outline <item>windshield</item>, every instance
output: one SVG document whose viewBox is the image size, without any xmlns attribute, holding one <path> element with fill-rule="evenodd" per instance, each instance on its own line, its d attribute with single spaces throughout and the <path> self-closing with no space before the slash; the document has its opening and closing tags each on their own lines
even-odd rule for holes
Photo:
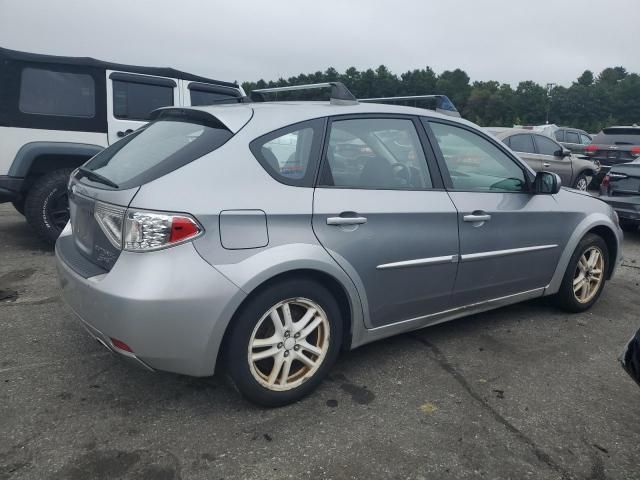
<svg viewBox="0 0 640 480">
<path fill-rule="evenodd" d="M 143 184 L 165 175 L 218 148 L 226 142 L 233 134 L 219 124 L 185 120 L 184 117 L 176 118 L 168 118 L 151 123 L 109 147 L 91 159 L 84 167 L 121 188 L 129 188 Z"/>
</svg>

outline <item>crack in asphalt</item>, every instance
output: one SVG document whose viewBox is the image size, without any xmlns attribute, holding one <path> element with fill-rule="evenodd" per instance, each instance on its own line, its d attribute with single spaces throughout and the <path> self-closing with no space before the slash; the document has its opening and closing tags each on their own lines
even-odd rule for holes
<svg viewBox="0 0 640 480">
<path fill-rule="evenodd" d="M 561 475 L 562 480 L 570 480 L 576 478 L 575 476 L 558 464 L 553 461 L 549 454 L 543 451 L 532 439 L 527 436 L 504 417 L 496 410 L 479 394 L 475 391 L 460 372 L 447 360 L 445 356 L 439 348 L 425 339 L 414 334 L 409 336 L 433 351 L 433 357 L 440 367 L 452 376 L 468 394 L 490 413 L 492 417 L 520 440 L 531 448 L 536 458 Z"/>
</svg>

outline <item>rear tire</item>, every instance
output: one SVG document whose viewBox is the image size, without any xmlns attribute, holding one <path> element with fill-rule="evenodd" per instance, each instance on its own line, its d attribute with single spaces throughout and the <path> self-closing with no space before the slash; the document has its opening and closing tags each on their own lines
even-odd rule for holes
<svg viewBox="0 0 640 480">
<path fill-rule="evenodd" d="M 35 181 L 27 194 L 25 205 L 25 216 L 29 224 L 38 235 L 49 244 L 54 244 L 69 219 L 67 185 L 72 169 L 61 169 L 43 175 Z"/>
<path fill-rule="evenodd" d="M 619 224 L 622 230 L 626 232 L 636 232 L 640 224 L 639 222 L 632 220 L 624 219 L 620 218 L 622 219 L 619 219 Z"/>
<path fill-rule="evenodd" d="M 586 311 L 597 301 L 605 286 L 606 276 L 609 266 L 609 253 L 606 243 L 600 236 L 593 234 L 587 234 L 580 242 L 576 248 L 569 262 L 560 288 L 556 296 L 556 302 L 560 308 L 573 313 Z"/>
<path fill-rule="evenodd" d="M 282 406 L 299 400 L 313 391 L 326 375 L 338 356 L 342 339 L 342 321 L 340 309 L 334 297 L 322 284 L 304 278 L 286 280 L 270 285 L 256 293 L 241 309 L 236 315 L 223 352 L 226 369 L 236 387 L 245 398 L 259 405 L 270 407 Z M 291 317 L 291 322 L 286 321 L 287 315 Z M 277 321 L 281 322 L 279 327 L 275 326 Z"/>
</svg>

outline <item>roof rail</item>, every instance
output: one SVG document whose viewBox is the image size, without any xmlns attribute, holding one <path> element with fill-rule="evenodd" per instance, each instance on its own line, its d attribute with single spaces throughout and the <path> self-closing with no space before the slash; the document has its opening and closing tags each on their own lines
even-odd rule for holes
<svg viewBox="0 0 640 480">
<path fill-rule="evenodd" d="M 330 101 L 334 104 L 348 105 L 357 104 L 358 100 L 355 97 L 342 82 L 327 82 L 323 83 L 309 84 L 290 86 L 259 89 L 251 91 L 251 100 L 258 102 L 265 102 L 264 95 L 266 93 L 275 93 L 302 90 L 325 88 L 331 88 Z"/>
<path fill-rule="evenodd" d="M 416 101 L 429 99 L 431 100 L 435 100 L 436 104 L 435 111 L 442 114 L 457 117 L 461 116 L 457 109 L 448 97 L 444 95 L 416 95 L 412 96 L 407 96 L 385 97 L 372 98 L 358 99 L 359 102 L 374 103 L 393 102 Z"/>
</svg>

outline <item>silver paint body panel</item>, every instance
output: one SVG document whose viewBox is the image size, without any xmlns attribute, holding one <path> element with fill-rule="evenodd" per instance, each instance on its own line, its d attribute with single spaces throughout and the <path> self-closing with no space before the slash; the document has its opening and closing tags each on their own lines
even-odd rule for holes
<svg viewBox="0 0 640 480">
<path fill-rule="evenodd" d="M 237 131 L 234 137 L 220 148 L 152 182 L 126 192 L 90 189 L 82 194 L 125 207 L 189 213 L 204 227 L 204 234 L 192 242 L 156 252 L 142 253 L 123 252 L 110 272 L 97 278 L 82 279 L 57 258 L 65 298 L 83 320 L 104 334 L 127 342 L 143 362 L 152 368 L 199 376 L 212 375 L 221 343 L 238 308 L 254 290 L 280 274 L 315 271 L 333 280 L 344 292 L 350 306 L 350 343 L 345 347 L 353 348 L 388 336 L 557 291 L 570 257 L 582 237 L 594 227 L 605 227 L 615 234 L 619 261 L 622 234 L 614 222 L 611 208 L 595 198 L 564 189 L 555 195 L 457 192 L 442 190 L 418 191 L 365 190 L 297 187 L 279 183 L 262 168 L 249 149 L 249 142 L 260 136 L 293 123 L 335 115 L 365 113 L 396 113 L 445 119 L 480 130 L 467 121 L 407 107 L 370 104 L 340 106 L 322 102 L 287 102 L 198 108 L 219 116 Z M 336 218 L 343 212 L 355 212 L 368 221 L 353 225 L 327 225 L 327 218 Z M 463 217 L 477 210 L 486 211 L 492 218 L 482 222 L 465 222 Z"/>
</svg>

